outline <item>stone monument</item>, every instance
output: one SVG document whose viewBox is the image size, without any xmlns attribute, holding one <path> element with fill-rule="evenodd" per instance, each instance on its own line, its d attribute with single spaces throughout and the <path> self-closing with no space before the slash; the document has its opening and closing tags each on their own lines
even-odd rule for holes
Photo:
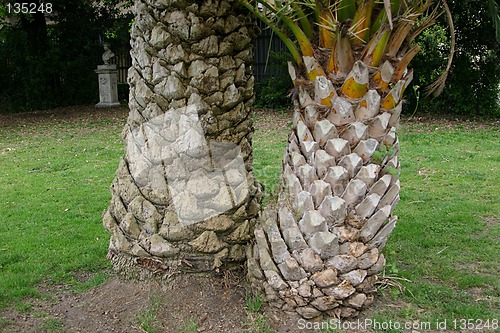
<svg viewBox="0 0 500 333">
<path fill-rule="evenodd" d="M 102 57 L 104 64 L 102 65 L 98 65 L 98 69 L 94 71 L 98 74 L 99 89 L 100 101 L 95 107 L 112 107 L 121 106 L 118 100 L 117 79 L 117 72 L 116 65 L 109 63 L 110 59 L 114 57 L 114 53 L 109 49 L 109 44 L 105 43 L 104 48 L 105 52 L 103 53 Z"/>
</svg>

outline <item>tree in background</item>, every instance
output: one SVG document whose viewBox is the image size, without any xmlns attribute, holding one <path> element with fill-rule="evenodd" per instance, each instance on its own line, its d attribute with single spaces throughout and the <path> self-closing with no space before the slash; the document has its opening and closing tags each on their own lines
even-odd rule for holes
<svg viewBox="0 0 500 333">
<path fill-rule="evenodd" d="M 282 185 L 276 207 L 267 206 L 255 232 L 256 244 L 248 261 L 249 276 L 257 287 L 264 290 L 270 303 L 286 311 L 295 311 L 305 318 L 313 318 L 325 313 L 333 317 L 352 317 L 372 302 L 378 275 L 385 265 L 385 257 L 381 252 L 398 219 L 392 212 L 399 199 L 399 142 L 396 134 L 404 93 L 413 78 L 413 71 L 406 67 L 421 48 L 414 43 L 416 37 L 435 23 L 443 8 L 429 0 L 338 0 L 270 1 L 243 1 L 249 9 L 275 31 L 287 46 L 294 60 L 289 66 L 294 88 L 293 96 L 294 110 L 293 122 L 283 162 Z M 433 85 L 438 92 L 445 83 L 446 70 Z"/>
<path fill-rule="evenodd" d="M 500 23 L 498 4 L 493 0 L 483 1 L 461 0 L 450 0 L 449 3 L 456 29 L 456 49 L 452 68 L 448 77 L 446 86 L 439 98 L 424 98 L 420 98 L 419 109 L 415 110 L 417 106 L 415 94 L 411 93 L 412 88 L 407 95 L 409 102 L 405 107 L 407 114 L 421 110 L 435 114 L 461 114 L 475 117 L 479 115 L 500 116 L 499 96 L 500 76 Z M 413 61 L 413 67 L 417 69 L 413 84 L 421 88 L 416 93 L 423 97 L 427 86 L 440 75 L 439 73 L 446 65 L 446 58 L 449 51 L 449 38 L 444 16 L 435 26 L 425 31 L 416 41 L 423 48 Z"/>
<path fill-rule="evenodd" d="M 41 6 L 42 1 L 27 1 L 28 9 L 33 4 L 38 9 L 44 9 L 30 14 L 17 13 L 7 10 L 6 4 L 0 5 L 0 61 L 2 74 L 0 78 L 0 112 L 39 109 L 76 104 L 87 104 L 95 102 L 98 95 L 98 88 L 95 69 L 101 62 L 102 46 L 100 42 L 109 31 L 124 31 L 127 35 L 130 18 L 121 13 L 115 1 L 107 1 L 95 2 L 87 0 L 53 0 L 50 7 Z"/>
</svg>

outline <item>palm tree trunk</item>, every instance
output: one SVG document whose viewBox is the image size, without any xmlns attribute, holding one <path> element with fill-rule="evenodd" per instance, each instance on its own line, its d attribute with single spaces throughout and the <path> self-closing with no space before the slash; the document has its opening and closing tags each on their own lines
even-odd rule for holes
<svg viewBox="0 0 500 333">
<path fill-rule="evenodd" d="M 241 264 L 245 259 L 246 246 L 252 237 L 255 218 L 260 210 L 261 190 L 253 175 L 251 137 L 253 130 L 250 108 L 254 98 L 252 68 L 252 38 L 254 21 L 234 0 L 210 1 L 136 1 L 134 6 L 135 18 L 131 33 L 132 65 L 129 71 L 130 96 L 129 101 L 130 113 L 123 134 L 126 145 L 126 152 L 120 163 L 111 187 L 112 197 L 109 207 L 103 217 L 103 224 L 111 234 L 108 256 L 115 270 L 129 277 L 146 278 L 155 274 L 166 275 L 180 271 L 199 272 L 215 270 Z"/>
<path fill-rule="evenodd" d="M 350 98 L 343 94 L 338 95 L 330 81 L 323 77 L 317 77 L 314 84 L 301 80 L 296 80 L 297 93 L 294 102 L 294 119 L 283 162 L 282 181 L 278 204 L 274 207 L 266 207 L 259 225 L 255 230 L 256 244 L 248 255 L 249 277 L 257 288 L 263 289 L 269 302 L 285 311 L 295 311 L 307 319 L 326 314 L 335 318 L 354 316 L 373 301 L 371 294 L 375 289 L 378 274 L 385 265 L 384 255 L 380 252 L 396 223 L 397 217 L 392 215 L 392 210 L 399 200 L 399 165 L 397 157 L 399 146 L 395 130 L 401 108 L 401 100 L 395 99 L 396 105 L 383 104 L 377 90 L 370 90 L 360 98 Z M 355 77 L 368 77 L 368 70 L 360 61 L 354 65 L 353 72 L 366 72 Z M 332 107 L 324 107 L 319 102 L 330 97 Z M 352 75 L 348 75 L 345 82 L 349 82 Z"/>
</svg>

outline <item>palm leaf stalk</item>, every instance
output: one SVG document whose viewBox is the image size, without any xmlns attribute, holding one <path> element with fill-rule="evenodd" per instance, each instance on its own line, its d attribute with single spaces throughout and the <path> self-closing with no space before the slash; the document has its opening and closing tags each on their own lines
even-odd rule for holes
<svg viewBox="0 0 500 333">
<path fill-rule="evenodd" d="M 392 213 L 399 200 L 399 143 L 396 131 L 405 90 L 413 78 L 413 71 L 407 67 L 420 48 L 412 44 L 416 36 L 434 23 L 443 10 L 449 12 L 445 2 L 435 3 L 430 0 L 345 0 L 259 1 L 241 0 L 245 6 L 273 29 L 291 51 L 295 63 L 289 63 L 289 72 L 295 87 L 293 123 L 283 162 L 281 187 L 277 204 L 265 208 L 255 232 L 256 241 L 252 250 L 247 253 L 249 276 L 254 285 L 264 290 L 269 302 L 285 311 L 295 311 L 305 318 L 312 318 L 325 314 L 332 317 L 353 317 L 372 302 L 378 275 L 387 262 L 381 252 L 398 218 Z M 446 72 L 435 87 L 438 91 L 446 79 Z"/>
</svg>

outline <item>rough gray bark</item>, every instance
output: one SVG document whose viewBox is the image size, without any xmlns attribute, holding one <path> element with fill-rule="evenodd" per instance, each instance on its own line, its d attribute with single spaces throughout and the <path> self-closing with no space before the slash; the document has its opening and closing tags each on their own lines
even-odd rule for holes
<svg viewBox="0 0 500 333">
<path fill-rule="evenodd" d="M 130 113 L 123 134 L 127 147 L 125 156 L 121 160 L 111 188 L 112 198 L 108 209 L 103 216 L 103 224 L 111 234 L 108 257 L 117 271 L 128 276 L 142 278 L 158 273 L 165 275 L 181 271 L 202 272 L 244 263 L 247 245 L 253 234 L 255 219 L 260 210 L 261 190 L 253 175 L 252 162 L 251 135 L 253 131 L 250 108 L 254 98 L 253 86 L 254 80 L 251 69 L 252 53 L 253 19 L 233 0 L 218 1 L 170 0 L 137 0 L 134 5 L 135 19 L 131 32 L 132 66 L 129 71 L 130 96 L 129 101 Z"/>
</svg>

